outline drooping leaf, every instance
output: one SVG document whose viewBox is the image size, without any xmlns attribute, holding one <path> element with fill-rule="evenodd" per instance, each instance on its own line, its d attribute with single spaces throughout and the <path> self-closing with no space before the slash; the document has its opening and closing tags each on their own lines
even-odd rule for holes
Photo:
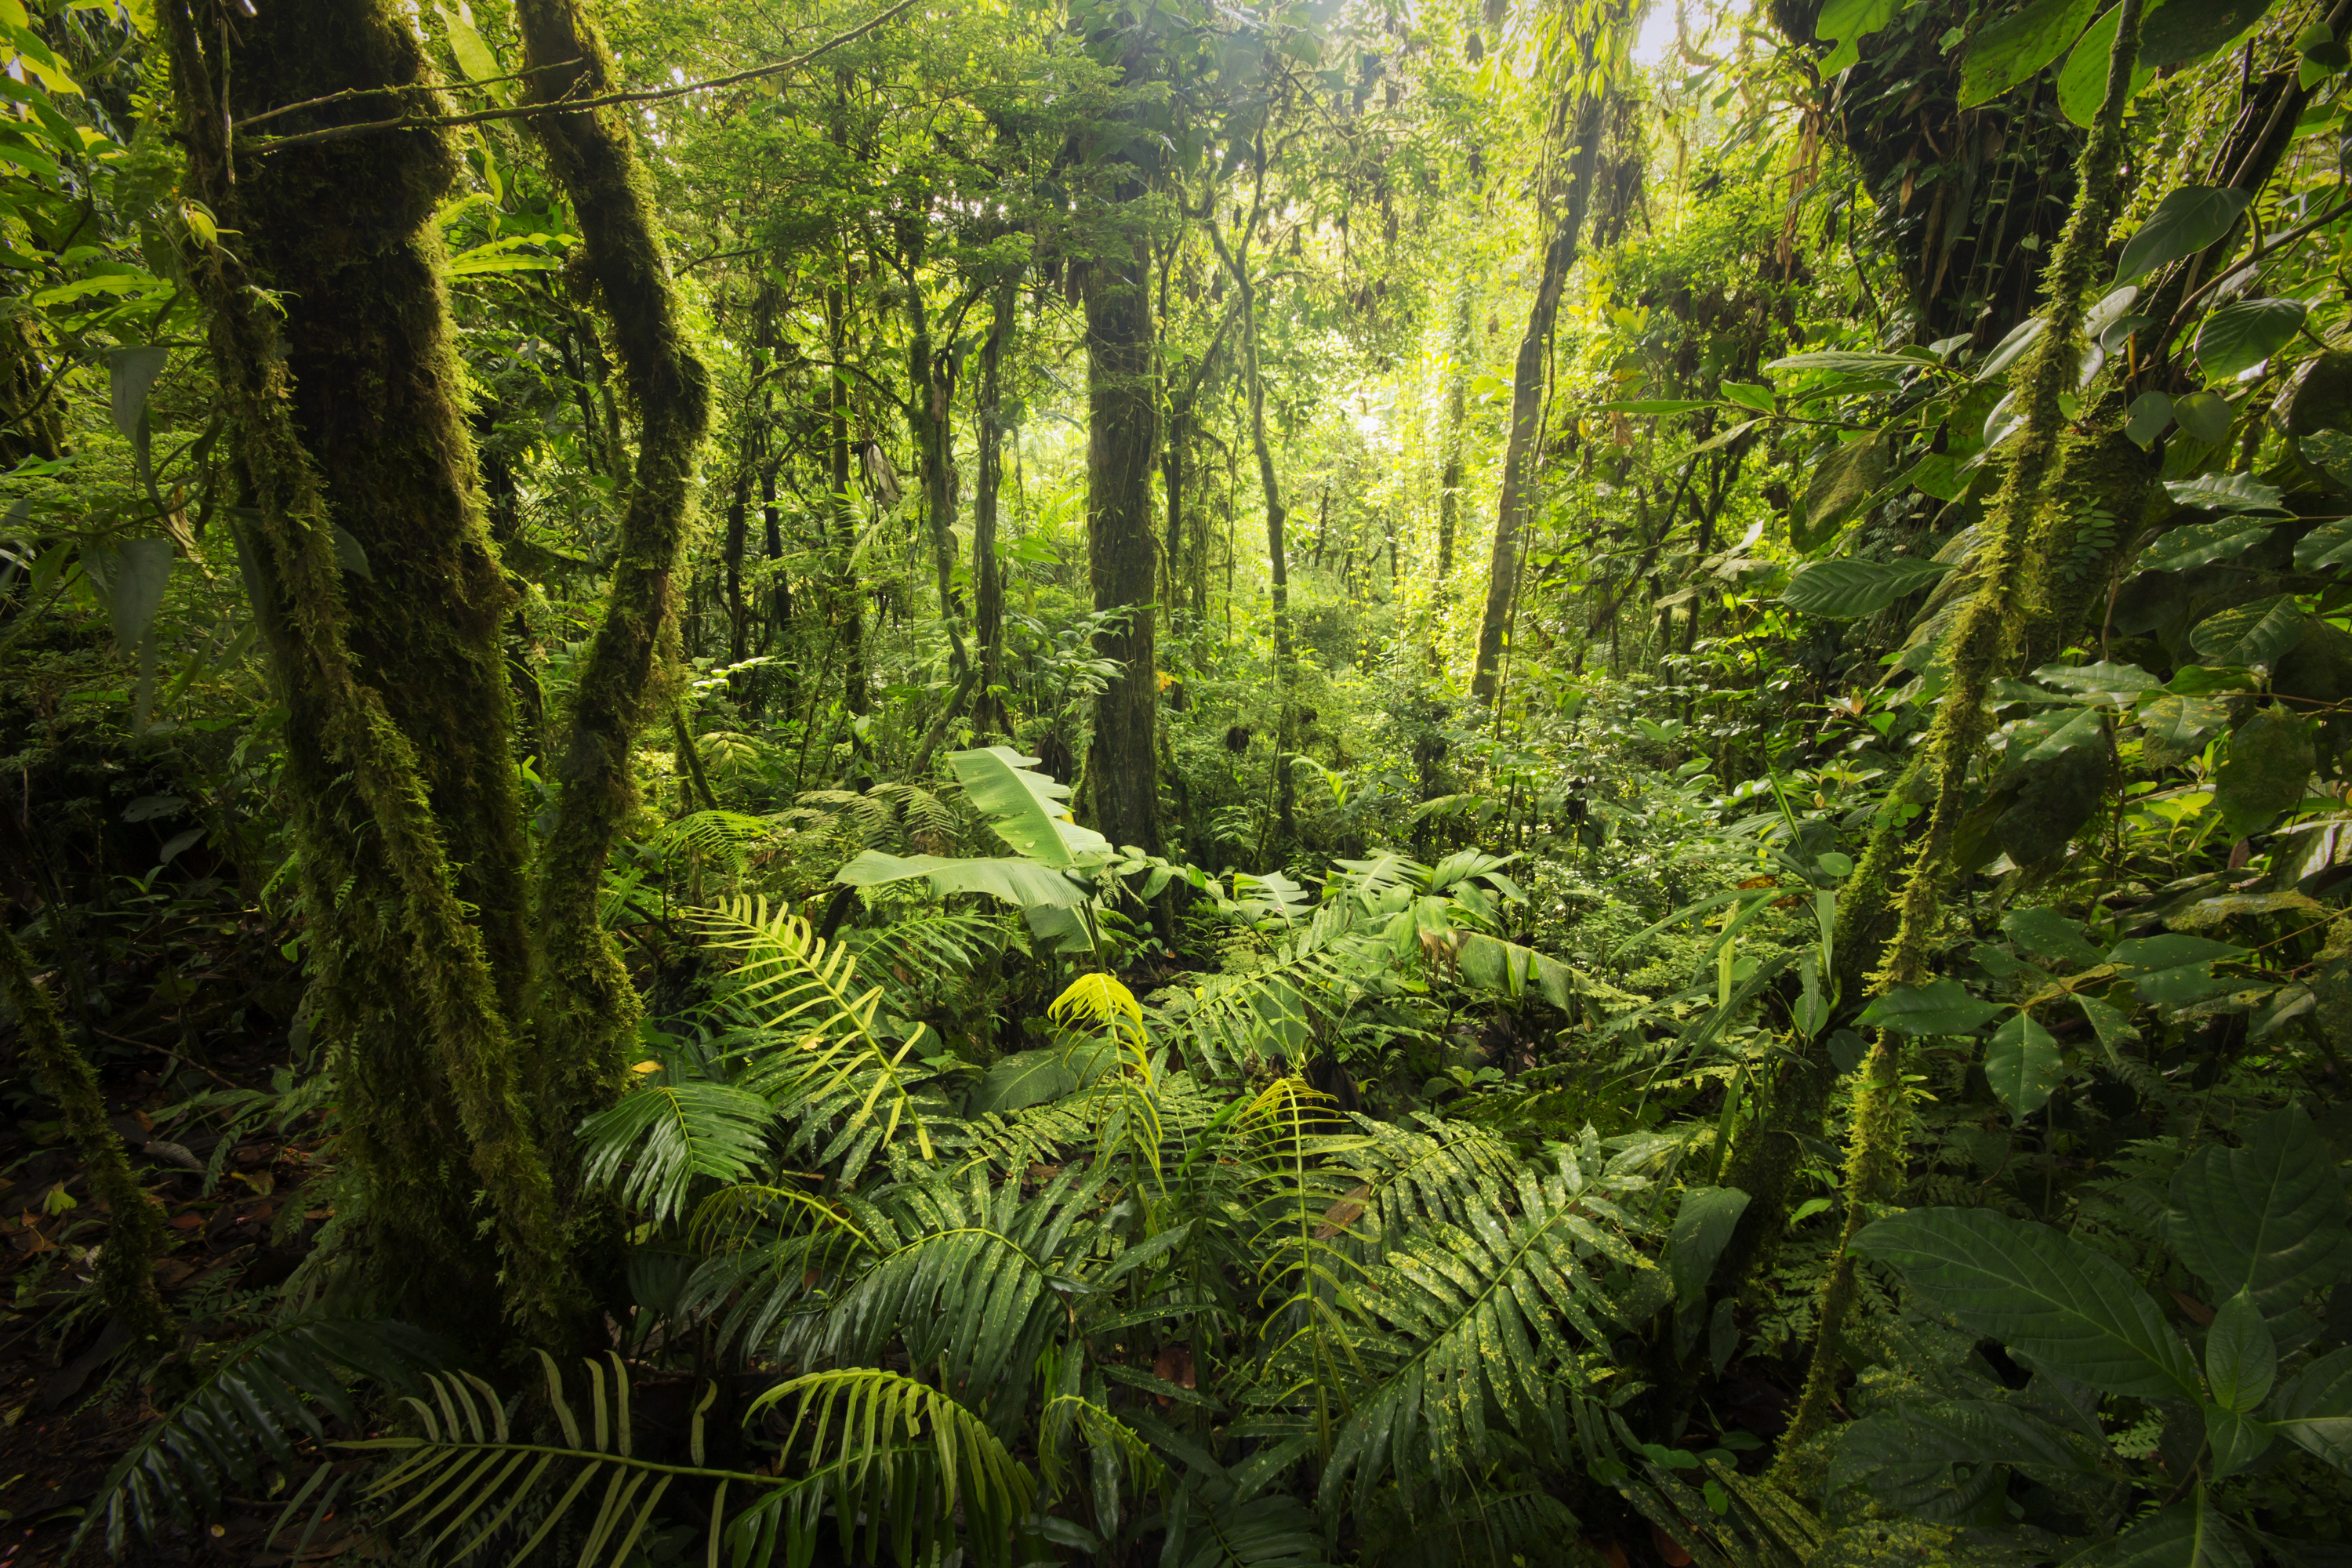
<svg viewBox="0 0 2352 1568">
<path fill-rule="evenodd" d="M 2211 1142 L 2192 1152 L 2172 1180 L 2167 1233 L 2182 1262 L 2221 1298 L 2247 1290 L 2264 1318 L 2274 1321 L 2305 1297 L 2337 1282 L 2352 1265 L 2352 1237 L 2345 1226 L 2343 1189 L 2332 1157 L 2299 1106 L 2266 1114 L 2249 1130 L 2242 1146 L 2234 1150 Z"/>
<path fill-rule="evenodd" d="M 1809 351 L 1769 362 L 1763 368 L 1768 372 L 1810 372 L 1868 377 L 1885 377 L 1935 364 L 1936 361 L 1909 354 L 1849 351 Z"/>
<path fill-rule="evenodd" d="M 972 805 L 991 818 L 992 828 L 1015 852 L 1041 865 L 1059 869 L 1076 865 L 1079 858 L 1108 847 L 1101 835 L 1069 822 L 1068 786 L 1031 770 L 1038 760 L 1001 745 L 950 753 L 949 763 Z"/>
<path fill-rule="evenodd" d="M 2144 17 L 2140 45 L 2140 63 L 2156 70 L 2186 64 L 2216 51 L 2254 26 L 2273 4 L 2273 0 L 2160 0 Z"/>
<path fill-rule="evenodd" d="M 2173 400 L 2163 392 L 2152 391 L 2137 396 L 2129 406 L 2125 431 L 2126 438 L 2146 448 L 2171 424 L 2173 416 Z"/>
<path fill-rule="evenodd" d="M 2058 96 L 2061 110 L 2071 121 L 2086 129 L 2092 125 L 2105 95 L 2107 75 L 2120 22 L 2120 6 L 2112 6 L 2083 34 L 2068 55 L 2059 77 Z M 2136 97 L 2155 76 L 2143 48 L 2132 69 L 2126 102 Z"/>
<path fill-rule="evenodd" d="M 2123 248 L 2116 281 L 2130 282 L 2155 269 L 2184 258 L 2221 239 L 2234 226 L 2247 204 L 2247 193 L 2231 188 L 2188 185 L 2169 193 Z"/>
<path fill-rule="evenodd" d="M 2190 633 L 2190 645 L 2210 665 L 2251 668 L 2272 668 L 2302 639 L 2308 619 L 2291 595 L 2280 595 L 2221 612 L 2200 623 Z"/>
<path fill-rule="evenodd" d="M 2316 761 L 2311 721 L 2277 704 L 2260 709 L 2231 734 L 2216 778 L 2215 802 L 2231 831 L 2241 838 L 2267 828 L 2279 813 L 2294 808 L 2303 798 Z"/>
<path fill-rule="evenodd" d="M 169 351 L 164 347 L 139 346 L 109 350 L 106 356 L 109 373 L 110 413 L 116 430 L 128 440 L 139 441 L 142 426 L 148 419 L 147 405 L 152 389 L 168 363 Z"/>
<path fill-rule="evenodd" d="M 1821 459 L 1805 493 L 1802 532 L 1791 523 L 1791 542 L 1801 550 L 1810 550 L 1824 542 L 1887 480 L 1891 466 L 1885 432 L 1874 432 L 1860 439 L 1836 447 Z"/>
<path fill-rule="evenodd" d="M 1782 601 L 1800 612 L 1832 618 L 1852 618 L 1874 614 L 1953 569 L 1949 564 L 1911 557 L 1884 563 L 1844 559 L 1818 562 L 1796 571 L 1780 596 Z"/>
<path fill-rule="evenodd" d="M 1087 891 L 1057 870 L 1032 860 L 1004 857 L 960 858 L 925 855 L 900 857 L 871 849 L 861 852 L 835 874 L 835 881 L 853 887 L 873 887 L 919 877 L 928 879 L 934 891 L 941 895 L 968 892 L 983 893 L 1022 909 L 1047 908 L 1077 909 L 1088 902 Z"/>
<path fill-rule="evenodd" d="M 2059 58 L 2079 37 L 2095 12 L 2095 0 L 2032 0 L 2021 9 L 1979 29 L 1969 43 L 1963 68 L 1958 107 L 1973 108 L 2024 81 Z"/>
<path fill-rule="evenodd" d="M 2294 563 L 2299 571 L 2315 571 L 2352 562 L 2352 516 L 2322 523 L 2295 542 Z M 2347 441 L 2346 458 L 2352 460 L 2352 441 Z M 2347 468 L 2347 474 L 2352 476 L 2352 468 Z"/>
<path fill-rule="evenodd" d="M 1677 1300 L 1686 1307 L 1702 1298 L 1716 1263 L 1749 1204 L 1749 1194 L 1740 1189 L 1726 1187 L 1696 1187 L 1685 1191 L 1671 1231 L 1665 1261 Z"/>
<path fill-rule="evenodd" d="M 2153 765 L 2169 765 L 2200 754 L 2211 738 L 2226 727 L 2231 712 L 2227 702 L 2216 697 L 2163 694 L 2137 710 L 2144 736 L 2142 760 Z"/>
<path fill-rule="evenodd" d="M 2263 538 L 2273 523 L 2239 520 L 2175 528 L 2160 536 L 2140 555 L 2136 567 L 2143 571 L 2180 571 L 2238 555 Z"/>
<path fill-rule="evenodd" d="M 2219 1511 L 2209 1505 L 2200 1484 L 2189 1498 L 2133 1525 L 2107 1542 L 2068 1560 L 2067 1568 L 2254 1568 L 2254 1559 Z"/>
<path fill-rule="evenodd" d="M 2212 381 L 2227 380 L 2264 361 L 2294 337 L 2305 319 L 2306 306 L 2299 300 L 2273 298 L 2241 300 L 2216 310 L 2201 327 L 2195 341 L 2195 355 L 2200 370 Z"/>
<path fill-rule="evenodd" d="M 1902 0 L 1827 0 L 1815 24 L 1815 37 L 1839 46 L 1818 67 L 1823 79 L 1831 78 L 1858 61 L 1860 40 L 1884 27 L 1899 8 Z"/>
<path fill-rule="evenodd" d="M 1984 1069 L 1995 1094 L 2020 1121 L 2046 1104 L 2062 1077 L 2063 1057 L 2056 1037 L 2022 1010 L 2011 1016 L 1990 1038 Z"/>
<path fill-rule="evenodd" d="M 85 571 L 102 591 L 118 648 L 127 656 L 136 653 L 158 616 L 174 563 L 173 545 L 169 539 L 148 538 L 121 541 L 85 557 Z"/>
<path fill-rule="evenodd" d="M 2352 437 L 2336 429 L 2324 428 L 2304 434 L 2296 443 L 2297 452 L 2306 466 L 2317 471 L 2339 493 L 2352 489 Z M 2302 549 L 2298 547 L 2297 565 L 2307 571 Z M 2326 527 L 2341 531 L 2340 525 L 2346 519 Z"/>
<path fill-rule="evenodd" d="M 2178 505 L 2228 512 L 2282 511 L 2283 492 L 2276 487 L 2264 484 L 2241 474 L 2217 474 L 2166 483 L 2167 492 Z"/>
<path fill-rule="evenodd" d="M 2281 1387 L 2263 1416 L 2275 1432 L 2340 1469 L 2352 1474 L 2352 1346 L 2335 1351 L 2309 1364 Z"/>
<path fill-rule="evenodd" d="M 2001 1007 L 1971 995 L 1958 981 L 1944 978 L 1924 986 L 1898 986 L 1872 1001 L 1857 1021 L 1905 1035 L 1958 1035 L 1970 1033 L 2000 1014 Z"/>
<path fill-rule="evenodd" d="M 2111 1394 L 2198 1399 L 2203 1391 L 2188 1347 L 2167 1325 L 2153 1301 L 2121 1265 L 2044 1225 L 2013 1219 L 1989 1209 L 1922 1208 L 1877 1220 L 1855 1236 L 1853 1250 L 1897 1268 L 1911 1289 L 1973 1331 L 1999 1339 L 2015 1357 Z"/>
<path fill-rule="evenodd" d="M 2250 1292 L 2242 1289 L 2221 1303 L 2208 1331 L 2204 1358 L 2208 1384 L 2213 1401 L 2225 1409 L 2241 1414 L 2252 1412 L 2269 1395 L 2276 1375 L 2278 1357 L 2275 1342 Z"/>
<path fill-rule="evenodd" d="M 2200 391 L 2174 399 L 2172 415 L 2184 433 L 2209 446 L 2218 446 L 2227 438 L 2236 417 L 2236 409 L 2224 398 L 2212 391 Z"/>
<path fill-rule="evenodd" d="M 2045 906 L 2010 910 L 2001 922 L 2003 931 L 2020 945 L 2035 953 L 2080 970 L 2101 963 L 2104 952 L 2086 939 L 2080 923 Z"/>
</svg>

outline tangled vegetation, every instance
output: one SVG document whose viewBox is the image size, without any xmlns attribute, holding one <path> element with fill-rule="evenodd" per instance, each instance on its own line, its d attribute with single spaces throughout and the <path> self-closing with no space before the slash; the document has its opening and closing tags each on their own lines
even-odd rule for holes
<svg viewBox="0 0 2352 1568">
<path fill-rule="evenodd" d="M 693 0 L 0 0 L 0 1085 L 10 1305 L 0 1335 L 0 1510 L 10 1561 L 855 1565 L 2322 1568 L 2352 1561 L 2352 0 L 1479 0 L 726 5 Z"/>
</svg>

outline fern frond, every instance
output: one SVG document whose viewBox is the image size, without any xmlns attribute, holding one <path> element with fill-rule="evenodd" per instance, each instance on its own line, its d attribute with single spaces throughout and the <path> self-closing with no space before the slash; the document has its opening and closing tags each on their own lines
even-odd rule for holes
<svg viewBox="0 0 2352 1568">
<path fill-rule="evenodd" d="M 755 848 L 766 846 L 777 838 L 777 826 L 765 818 L 731 811 L 715 809 L 694 812 L 666 825 L 648 844 L 664 859 L 690 851 L 740 872 Z"/>
<path fill-rule="evenodd" d="M 1206 1074 L 1236 1073 L 1270 1056 L 1296 1062 L 1307 1057 L 1318 1010 L 1309 998 L 1332 996 L 1346 990 L 1337 953 L 1312 927 L 1266 963 L 1247 973 L 1202 976 L 1197 985 L 1166 987 L 1153 997 L 1162 1017 L 1161 1035 L 1174 1041 Z"/>
<path fill-rule="evenodd" d="M 109 1552 L 119 1557 L 129 1535 L 151 1536 L 166 1519 L 193 1526 L 219 1510 L 228 1482 L 255 1487 L 265 1458 L 291 1467 L 293 1440 L 324 1436 L 320 1410 L 353 1426 L 360 1422 L 345 1374 L 346 1370 L 400 1392 L 422 1387 L 428 1373 L 452 1360 L 451 1347 L 420 1330 L 392 1321 L 310 1317 L 265 1331 L 236 1344 L 226 1360 L 174 1410 L 145 1434 L 110 1469 L 84 1516 L 76 1543 L 103 1519 Z"/>
<path fill-rule="evenodd" d="M 1576 1515 L 1556 1498 L 1537 1489 L 1495 1493 L 1473 1487 L 1465 1495 L 1446 1499 L 1436 1508 L 1423 1507 L 1408 1514 L 1402 1507 L 1383 1510 L 1363 1532 L 1371 1548 L 1365 1558 L 1369 1568 L 1477 1568 L 1514 1561 L 1546 1562 L 1558 1560 L 1562 1543 L 1575 1539 L 1583 1532 Z"/>
<path fill-rule="evenodd" d="M 1634 1226 L 1592 1186 L 1575 1153 L 1563 1151 L 1554 1173 L 1519 1172 L 1511 1211 L 1483 1204 L 1465 1225 L 1429 1223 L 1404 1237 L 1362 1289 L 1346 1291 L 1339 1305 L 1363 1330 L 1359 1352 L 1381 1373 L 1377 1387 L 1349 1415 L 1323 1474 L 1321 1494 L 1327 1505 L 1336 1503 L 1353 1472 L 1359 1508 L 1387 1468 L 1455 1473 L 1494 1462 L 1499 1431 L 1558 1450 L 1570 1440 L 1563 1397 L 1579 1379 L 1580 1359 L 1559 1332 L 1563 1323 L 1593 1343 L 1604 1342 L 1603 1300 L 1579 1257 L 1580 1247 L 1640 1266 L 1621 1233 Z"/>
<path fill-rule="evenodd" d="M 775 1111 L 764 1097 L 724 1083 L 688 1081 L 666 1085 L 643 1084 L 605 1110 L 584 1120 L 578 1131 L 584 1160 L 582 1181 L 591 1190 L 612 1187 L 625 1205 L 647 1210 L 655 1224 L 667 1224 L 683 1213 L 688 1188 L 697 1175 L 731 1184 L 751 1173 L 762 1156 Z"/>
</svg>

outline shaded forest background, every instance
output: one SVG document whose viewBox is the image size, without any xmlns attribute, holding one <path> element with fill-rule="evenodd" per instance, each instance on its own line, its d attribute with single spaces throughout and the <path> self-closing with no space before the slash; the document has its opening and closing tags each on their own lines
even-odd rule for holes
<svg viewBox="0 0 2352 1568">
<path fill-rule="evenodd" d="M 1477 0 L 780 5 L 662 0 L 0 0 L 0 897 L 5 897 L 0 1487 L 7 1562 L 1168 1564 L 2332 1565 L 2352 1561 L 2352 1240 L 2344 1192 L 2351 859 L 2352 312 L 2351 0 Z"/>
</svg>

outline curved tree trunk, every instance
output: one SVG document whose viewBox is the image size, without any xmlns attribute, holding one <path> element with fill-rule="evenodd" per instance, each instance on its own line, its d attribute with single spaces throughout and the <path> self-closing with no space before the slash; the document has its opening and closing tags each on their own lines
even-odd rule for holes
<svg viewBox="0 0 2352 1568">
<path fill-rule="evenodd" d="M 630 749 L 636 733 L 653 715 L 657 673 L 677 653 L 674 573 L 691 503 L 691 469 L 708 423 L 708 376 L 681 331 L 675 292 L 655 228 L 652 192 L 620 109 L 535 113 L 530 120 L 572 206 L 639 427 L 636 461 L 614 561 L 608 603 L 582 670 L 554 769 L 557 816 L 540 862 L 538 897 L 542 949 L 537 1067 L 545 1100 L 542 1126 L 552 1139 L 565 1140 L 581 1113 L 617 1095 L 623 1080 L 623 1043 L 633 1038 L 643 1009 L 614 940 L 595 918 L 601 874 L 618 827 L 638 803 Z M 516 0 L 531 99 L 542 103 L 612 91 L 616 72 L 585 0 Z"/>
</svg>

